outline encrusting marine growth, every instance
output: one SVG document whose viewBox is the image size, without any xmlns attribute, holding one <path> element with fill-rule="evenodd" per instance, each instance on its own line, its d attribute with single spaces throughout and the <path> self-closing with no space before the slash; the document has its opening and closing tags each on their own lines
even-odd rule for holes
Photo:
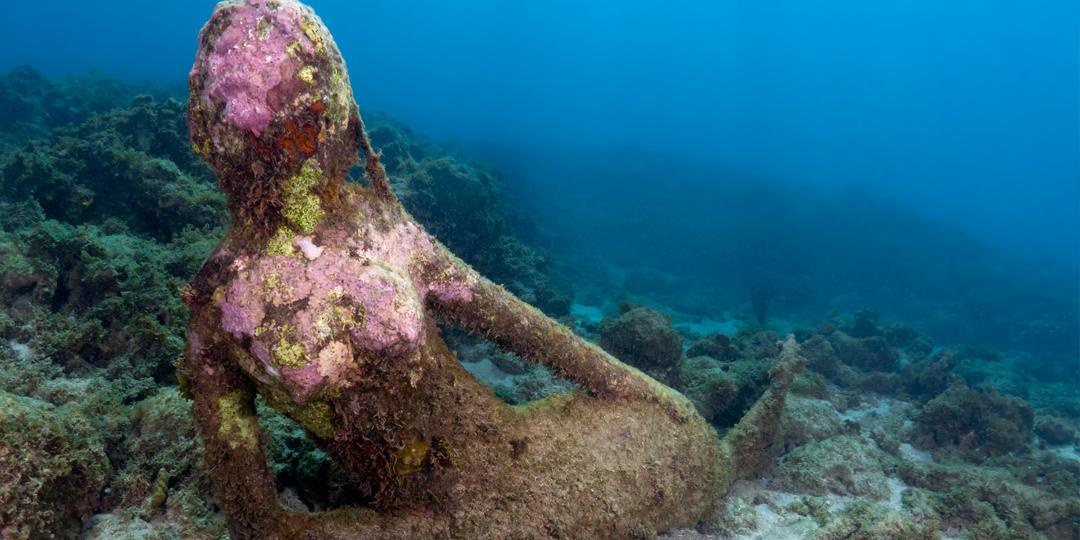
<svg viewBox="0 0 1080 540">
<path fill-rule="evenodd" d="M 802 362 L 793 338 L 785 342 L 768 391 L 722 439 L 683 396 L 608 355 L 472 270 L 417 225 L 392 194 L 379 155 L 372 149 L 354 101 L 343 59 L 326 28 L 310 9 L 292 0 L 222 2 L 200 35 L 200 48 L 190 76 L 189 128 L 194 149 L 215 169 L 232 215 L 232 228 L 184 293 L 191 313 L 186 359 L 180 373 L 204 438 L 207 461 L 234 538 L 632 538 L 698 522 L 709 513 L 734 480 L 758 470 L 769 457 L 787 388 Z M 353 476 L 366 504 L 322 512 L 294 512 L 281 504 L 264 455 L 253 402 L 256 394 L 304 427 L 309 436 Z M 576 383 L 583 389 L 515 407 L 508 406 L 461 367 L 438 333 L 436 314 Z M 360 149 L 369 185 L 346 185 L 345 176 Z"/>
</svg>

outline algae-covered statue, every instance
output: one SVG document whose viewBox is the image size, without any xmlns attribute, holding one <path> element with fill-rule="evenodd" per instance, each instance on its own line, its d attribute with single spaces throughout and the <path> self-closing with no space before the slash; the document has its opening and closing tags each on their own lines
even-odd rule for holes
<svg viewBox="0 0 1080 540">
<path fill-rule="evenodd" d="M 192 311 L 185 362 L 180 369 L 205 441 L 207 461 L 234 538 L 643 538 L 702 520 L 735 478 L 758 467 L 775 435 L 776 421 L 798 355 L 789 341 L 770 388 L 740 424 L 721 440 L 684 397 L 603 352 L 475 272 L 419 227 L 395 198 L 358 113 L 343 60 L 327 29 L 309 8 L 290 0 L 235 0 L 221 3 L 201 34 L 199 51 L 190 78 L 189 125 L 194 148 L 215 170 L 232 214 L 232 228 L 185 293 Z M 298 423 L 340 465 L 351 472 L 369 504 L 323 512 L 295 512 L 282 507 L 264 455 L 254 407 L 255 394 Z M 508 406 L 462 368 L 439 335 L 435 315 L 557 372 L 583 389 L 519 407 Z M 364 160 L 367 186 L 345 183 L 346 173 L 359 154 Z"/>
</svg>

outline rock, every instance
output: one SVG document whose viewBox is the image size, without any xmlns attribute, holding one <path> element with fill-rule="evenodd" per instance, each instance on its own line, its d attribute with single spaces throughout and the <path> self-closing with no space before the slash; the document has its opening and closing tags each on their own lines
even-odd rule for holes
<svg viewBox="0 0 1080 540">
<path fill-rule="evenodd" d="M 880 317 L 880 313 L 872 309 L 866 308 L 856 312 L 851 326 L 847 328 L 847 333 L 853 337 L 858 338 L 865 338 L 881 335 L 882 331 L 877 324 Z"/>
<path fill-rule="evenodd" d="M 916 330 L 906 325 L 894 324 L 882 328 L 882 333 L 891 347 L 905 348 L 914 343 L 920 336 Z"/>
<path fill-rule="evenodd" d="M 622 360 L 643 370 L 672 368 L 677 365 L 682 355 L 682 339 L 673 327 L 671 317 L 648 307 L 630 307 L 617 317 L 606 319 L 602 324 L 600 332 L 600 344 L 608 352 Z"/>
<path fill-rule="evenodd" d="M 915 442 L 923 448 L 947 451 L 974 460 L 1003 455 L 1021 449 L 1030 441 L 1034 422 L 1034 412 L 1030 404 L 1019 398 L 1001 395 L 993 388 L 972 389 L 960 384 L 953 387 L 927 403 L 915 417 Z"/>
<path fill-rule="evenodd" d="M 840 361 L 849 366 L 864 371 L 873 371 L 888 372 L 893 370 L 896 365 L 898 358 L 895 350 L 891 348 L 885 339 L 879 336 L 874 336 L 863 338 L 857 338 L 840 332 L 836 332 L 828 338 Z"/>
<path fill-rule="evenodd" d="M 782 458 L 776 469 L 776 482 L 780 488 L 793 493 L 823 496 L 829 494 L 862 497 L 878 500 L 888 499 L 890 495 L 888 481 L 879 459 L 880 451 L 857 436 L 839 435 L 824 440 L 812 442 L 796 448 Z"/>
<path fill-rule="evenodd" d="M 85 418 L 72 414 L 68 407 L 56 407 L 44 402 L 0 392 L 0 515 L 0 537 L 9 540 L 76 537 L 98 503 L 110 468 L 100 437 L 92 431 Z"/>
<path fill-rule="evenodd" d="M 729 538 L 736 535 L 752 534 L 759 525 L 756 511 L 751 502 L 742 497 L 732 495 L 722 501 L 716 515 L 705 522 L 701 528 L 703 532 Z"/>
<path fill-rule="evenodd" d="M 938 395 L 956 382 L 960 377 L 952 372 L 960 360 L 952 352 L 946 349 L 931 357 L 922 361 L 915 362 L 904 367 L 902 373 L 906 390 L 909 394 L 924 399 L 929 399 Z"/>
<path fill-rule="evenodd" d="M 785 443 L 789 448 L 827 439 L 844 432 L 845 426 L 836 412 L 832 404 L 827 401 L 790 395 L 786 400 L 784 413 L 781 419 L 781 427 Z"/>
<path fill-rule="evenodd" d="M 699 340 L 692 342 L 687 350 L 687 357 L 706 356 L 719 360 L 727 360 L 734 356 L 736 352 L 731 340 L 728 336 L 720 333 L 712 333 Z"/>
<path fill-rule="evenodd" d="M 913 522 L 910 517 L 893 508 L 860 501 L 841 513 L 826 520 L 822 528 L 813 535 L 814 540 L 898 540 L 931 539 L 938 538 L 937 528 L 933 522 L 927 523 Z"/>
<path fill-rule="evenodd" d="M 742 360 L 735 362 L 723 362 L 703 356 L 681 360 L 674 377 L 676 388 L 686 395 L 695 405 L 700 413 L 711 423 L 719 427 L 729 427 L 737 422 L 756 399 L 760 396 L 768 382 L 768 370 L 771 364 L 771 360 Z"/>
<path fill-rule="evenodd" d="M 1040 415 L 1035 419 L 1034 432 L 1049 444 L 1054 445 L 1064 445 L 1073 443 L 1076 437 L 1076 430 L 1061 419 L 1056 417 L 1045 415 Z"/>
<path fill-rule="evenodd" d="M 830 394 L 827 381 L 821 374 L 816 372 L 807 370 L 795 377 L 790 392 L 791 394 L 806 397 L 818 399 L 827 399 Z"/>
</svg>

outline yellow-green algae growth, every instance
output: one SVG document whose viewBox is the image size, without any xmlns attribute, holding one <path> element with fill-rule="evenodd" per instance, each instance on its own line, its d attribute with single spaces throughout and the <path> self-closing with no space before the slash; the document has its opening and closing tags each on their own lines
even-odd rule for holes
<svg viewBox="0 0 1080 540">
<path fill-rule="evenodd" d="M 287 226 L 282 226 L 267 240 L 266 251 L 267 255 L 274 256 L 292 256 L 297 255 L 297 251 L 292 244 L 292 240 L 295 235 L 293 231 Z"/>
<path fill-rule="evenodd" d="M 326 49 L 318 25 L 315 21 L 307 17 L 302 17 L 300 21 L 300 25 L 305 35 L 311 42 L 314 46 L 317 54 L 326 54 Z"/>
<path fill-rule="evenodd" d="M 332 420 L 332 411 L 330 405 L 324 401 L 313 401 L 303 404 L 298 403 L 290 396 L 282 390 L 273 386 L 257 383 L 259 393 L 271 407 L 295 421 L 305 429 L 321 439 L 329 439 L 333 437 L 334 431 Z"/>
<path fill-rule="evenodd" d="M 273 355 L 276 362 L 280 367 L 298 368 L 306 366 L 310 361 L 304 348 L 300 343 L 289 341 L 286 335 L 288 328 L 283 328 L 281 334 L 281 336 L 273 351 Z"/>
<path fill-rule="evenodd" d="M 318 70 L 313 66 L 308 65 L 300 69 L 298 73 L 298 78 L 303 82 L 309 85 L 314 85 L 316 81 L 315 80 L 315 76 Z"/>
<path fill-rule="evenodd" d="M 297 175 L 289 179 L 284 187 L 282 201 L 284 205 L 283 212 L 284 217 L 296 227 L 301 234 L 309 235 L 313 233 L 315 228 L 325 215 L 320 199 L 314 190 L 322 181 L 322 171 L 317 161 L 312 158 L 305 161 Z M 280 228 L 277 234 L 282 234 Z"/>
<path fill-rule="evenodd" d="M 431 450 L 431 444 L 427 441 L 421 438 L 414 438 L 406 443 L 404 447 L 394 453 L 394 467 L 396 475 L 406 475 L 417 471 L 423 468 L 424 463 L 428 456 Z"/>
<path fill-rule="evenodd" d="M 219 435 L 231 448 L 236 449 L 242 445 L 249 449 L 257 449 L 257 428 L 255 422 L 254 410 L 250 404 L 250 394 L 242 389 L 227 393 L 218 399 L 217 404 L 220 417 L 219 424 Z"/>
</svg>

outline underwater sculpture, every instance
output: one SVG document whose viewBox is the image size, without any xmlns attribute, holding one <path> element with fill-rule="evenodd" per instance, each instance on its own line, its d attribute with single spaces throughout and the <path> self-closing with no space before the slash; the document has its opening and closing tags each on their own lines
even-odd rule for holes
<svg viewBox="0 0 1080 540">
<path fill-rule="evenodd" d="M 421 229 L 397 201 L 364 130 L 341 56 L 327 29 L 309 8 L 290 0 L 222 2 L 200 35 L 200 46 L 190 78 L 189 126 L 193 147 L 215 170 L 232 214 L 232 228 L 184 293 L 191 313 L 186 359 L 179 370 L 206 445 L 206 458 L 234 538 L 641 538 L 701 520 L 736 478 L 756 471 L 767 458 L 788 384 L 801 363 L 794 340 L 788 339 L 769 388 L 739 424 L 720 439 L 684 397 L 610 356 L 478 274 Z M 368 504 L 322 512 L 298 512 L 282 507 L 266 462 L 254 408 L 255 394 L 298 423 L 338 463 L 353 474 Z M 550 368 L 583 389 L 519 407 L 507 406 L 463 368 L 439 336 L 437 316 Z M 344 179 L 360 149 L 369 185 L 348 185 Z"/>
</svg>

